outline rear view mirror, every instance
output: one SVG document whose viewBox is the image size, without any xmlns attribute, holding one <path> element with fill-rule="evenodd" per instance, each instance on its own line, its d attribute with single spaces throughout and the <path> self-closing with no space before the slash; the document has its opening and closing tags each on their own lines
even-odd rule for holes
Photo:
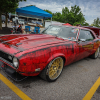
<svg viewBox="0 0 100 100">
<path fill-rule="evenodd" d="M 98 39 L 98 37 L 100 36 L 96 35 Z"/>
<path fill-rule="evenodd" d="M 87 40 L 85 39 L 77 39 L 80 41 L 85 42 Z"/>
</svg>

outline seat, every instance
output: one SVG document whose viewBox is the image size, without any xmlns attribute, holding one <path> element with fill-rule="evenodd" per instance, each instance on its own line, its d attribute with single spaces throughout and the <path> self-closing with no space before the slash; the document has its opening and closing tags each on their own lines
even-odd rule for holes
<svg viewBox="0 0 100 100">
<path fill-rule="evenodd" d="M 31 26 L 25 26 L 25 30 L 26 34 L 27 32 L 31 32 L 30 27 Z"/>
<path fill-rule="evenodd" d="M 35 26 L 33 31 L 32 34 L 36 34 L 40 33 L 40 27 Z"/>
</svg>

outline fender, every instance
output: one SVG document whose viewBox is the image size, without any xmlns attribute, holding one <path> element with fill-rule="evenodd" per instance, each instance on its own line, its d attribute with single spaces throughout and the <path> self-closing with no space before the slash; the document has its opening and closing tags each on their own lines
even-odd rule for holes
<svg viewBox="0 0 100 100">
<path fill-rule="evenodd" d="M 64 62 L 66 62 L 66 58 L 65 55 L 63 53 L 57 53 L 51 56 L 47 61 L 48 62 L 48 65 L 50 61 L 51 61 L 57 57 L 63 57 L 64 58 Z M 64 63 L 65 64 L 65 63 Z"/>
</svg>

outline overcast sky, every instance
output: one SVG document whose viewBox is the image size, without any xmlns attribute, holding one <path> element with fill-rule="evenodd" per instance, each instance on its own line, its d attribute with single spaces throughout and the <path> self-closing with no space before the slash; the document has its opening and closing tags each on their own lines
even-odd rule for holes
<svg viewBox="0 0 100 100">
<path fill-rule="evenodd" d="M 73 6 L 76 5 L 80 7 L 83 14 L 84 16 L 85 14 L 84 18 L 85 16 L 86 22 L 89 22 L 87 23 L 92 24 L 95 18 L 96 19 L 98 16 L 100 19 L 100 0 L 27 0 L 25 3 L 24 1 L 19 3 L 19 7 L 24 7 L 30 5 L 36 5 L 36 7 L 40 7 L 39 8 L 44 10 L 45 9 L 49 10 L 54 13 L 56 12 L 60 12 L 61 14 L 62 8 L 67 7 L 70 9 L 72 5 Z"/>
</svg>

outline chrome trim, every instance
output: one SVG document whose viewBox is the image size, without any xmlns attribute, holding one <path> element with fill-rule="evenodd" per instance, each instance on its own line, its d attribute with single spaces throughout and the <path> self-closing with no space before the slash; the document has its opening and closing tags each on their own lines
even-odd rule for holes
<svg viewBox="0 0 100 100">
<path fill-rule="evenodd" d="M 16 69 L 13 64 L 1 57 L 0 56 L 0 60 L 1 60 L 10 65 L 14 68 Z"/>
</svg>

